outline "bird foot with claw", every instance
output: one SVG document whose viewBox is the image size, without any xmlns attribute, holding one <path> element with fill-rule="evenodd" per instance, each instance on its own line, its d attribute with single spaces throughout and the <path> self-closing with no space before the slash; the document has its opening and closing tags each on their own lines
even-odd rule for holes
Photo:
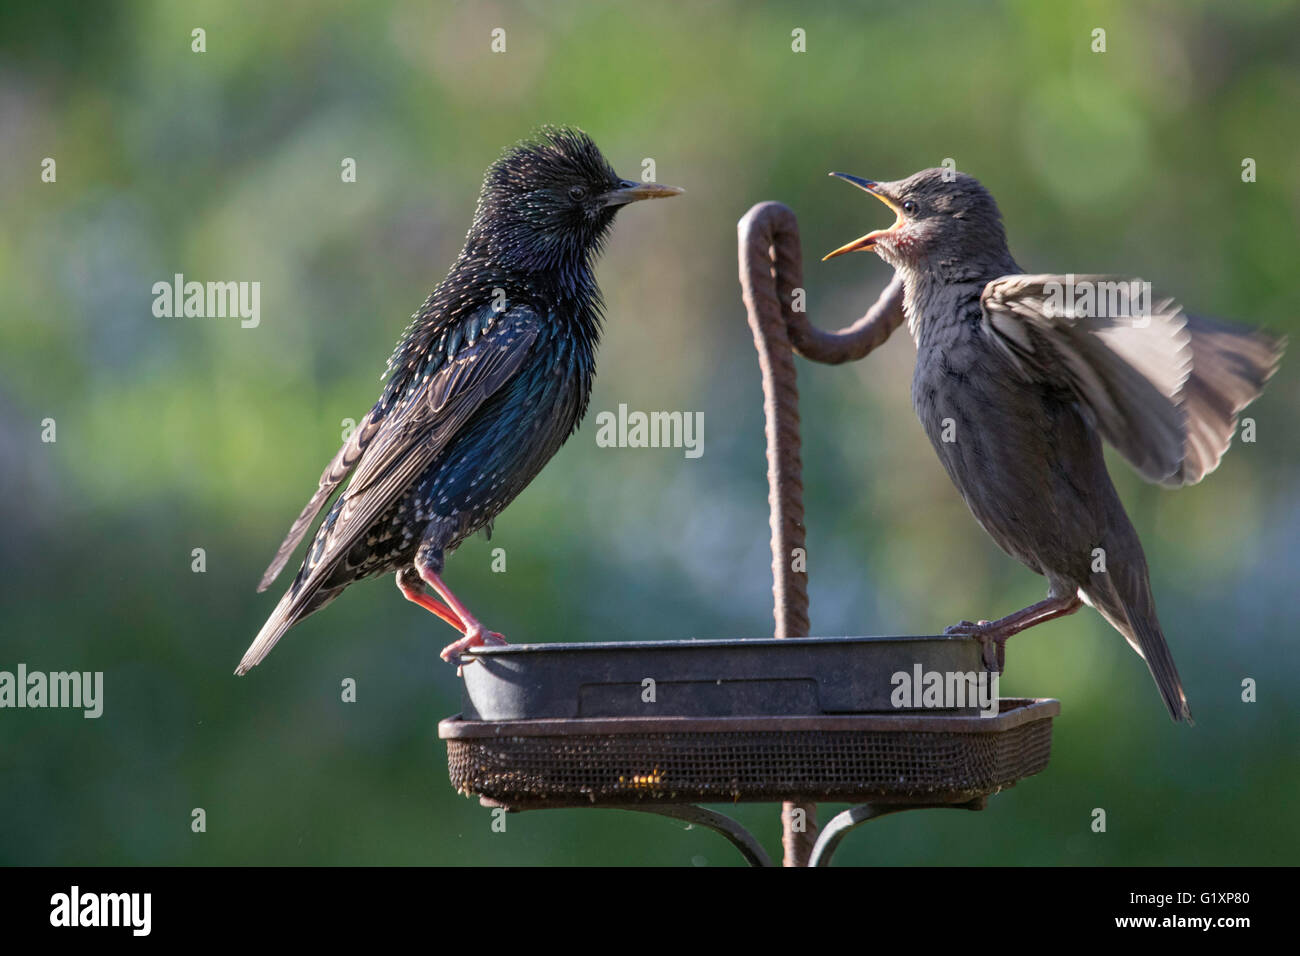
<svg viewBox="0 0 1300 956">
<path fill-rule="evenodd" d="M 1004 671 L 1005 657 L 1005 643 L 1010 635 L 999 632 L 990 621 L 984 620 L 977 622 L 963 620 L 954 625 L 945 628 L 944 635 L 973 637 L 979 640 L 983 649 L 983 662 L 987 671 L 1000 674 Z"/>
<path fill-rule="evenodd" d="M 465 651 L 478 646 L 502 646 L 508 643 L 500 633 L 485 630 L 481 625 L 475 625 L 470 628 L 462 638 L 444 647 L 440 653 L 441 659 L 449 662 L 457 658 Z M 458 665 L 457 676 L 462 676 L 463 666 Z"/>
</svg>

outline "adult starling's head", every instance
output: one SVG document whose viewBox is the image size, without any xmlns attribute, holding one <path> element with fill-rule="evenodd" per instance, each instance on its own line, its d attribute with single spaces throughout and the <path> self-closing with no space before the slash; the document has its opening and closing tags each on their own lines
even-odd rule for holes
<svg viewBox="0 0 1300 956">
<path fill-rule="evenodd" d="M 951 170 L 932 167 L 895 182 L 876 182 L 841 173 L 832 173 L 876 197 L 894 212 L 897 220 L 887 229 L 875 230 L 829 253 L 824 260 L 856 250 L 871 250 L 899 270 L 978 272 L 983 265 L 1003 265 L 1009 257 L 1000 212 L 991 194 L 972 176 Z"/>
<path fill-rule="evenodd" d="M 629 202 L 681 194 L 681 188 L 621 179 L 587 134 L 574 128 L 543 127 L 536 139 L 512 146 L 487 170 L 469 237 L 485 242 L 488 253 L 500 265 L 529 271 L 581 266 L 597 251 L 618 210 Z"/>
</svg>

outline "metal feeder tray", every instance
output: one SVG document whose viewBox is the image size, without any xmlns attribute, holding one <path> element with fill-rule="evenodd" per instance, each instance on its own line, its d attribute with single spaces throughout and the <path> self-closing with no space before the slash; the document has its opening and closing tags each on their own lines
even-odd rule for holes
<svg viewBox="0 0 1300 956">
<path fill-rule="evenodd" d="M 575 807 L 606 807 L 649 811 L 701 824 L 727 837 L 755 865 L 769 862 L 761 846 L 732 819 L 690 804 L 702 802 L 836 801 L 867 804 L 842 813 L 824 826 L 810 862 L 824 866 L 847 831 L 881 814 L 922 807 L 982 809 L 987 797 L 1046 767 L 1050 755 L 1051 719 L 1060 712 L 1057 700 L 1001 699 L 997 716 L 981 717 L 976 709 L 899 711 L 890 704 L 891 675 L 898 671 L 980 672 L 981 648 L 972 638 L 882 637 L 530 645 L 478 648 L 466 658 L 463 714 L 439 723 L 439 736 L 447 742 L 450 780 L 459 792 L 513 811 Z M 643 702 L 644 678 L 654 679 L 655 703 Z"/>
<path fill-rule="evenodd" d="M 479 663 L 465 667 L 461 716 L 468 720 L 497 721 L 610 717 L 717 717 L 900 713 L 891 700 L 896 672 L 983 673 L 980 643 L 968 637 L 902 637 L 854 637 L 530 644 L 475 648 L 469 657 Z M 974 715 L 979 712 L 973 701 L 968 706 L 942 712 Z M 647 700 L 646 680 L 653 680 L 653 700 Z"/>
</svg>

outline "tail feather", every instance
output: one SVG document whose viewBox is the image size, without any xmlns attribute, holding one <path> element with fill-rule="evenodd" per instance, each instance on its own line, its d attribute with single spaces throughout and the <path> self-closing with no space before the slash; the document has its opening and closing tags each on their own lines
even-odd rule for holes
<svg viewBox="0 0 1300 956">
<path fill-rule="evenodd" d="M 1172 719 L 1176 722 L 1193 723 L 1186 695 L 1171 652 L 1157 617 L 1144 566 L 1140 569 L 1112 569 L 1110 574 L 1095 574 L 1091 583 L 1083 592 L 1084 596 L 1129 643 L 1146 662 Z M 1112 575 L 1121 576 L 1121 587 L 1116 587 L 1116 579 Z M 1129 592 L 1122 597 L 1120 590 Z"/>
<path fill-rule="evenodd" d="M 266 657 L 278 641 L 291 627 L 332 601 L 342 591 L 344 587 L 324 588 L 318 586 L 299 589 L 297 581 L 294 586 L 286 592 L 245 653 L 234 673 L 238 676 L 243 676 Z"/>
</svg>

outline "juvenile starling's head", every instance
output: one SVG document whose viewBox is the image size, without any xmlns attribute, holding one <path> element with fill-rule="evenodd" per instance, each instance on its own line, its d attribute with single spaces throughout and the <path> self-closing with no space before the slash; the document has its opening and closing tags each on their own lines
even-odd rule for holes
<svg viewBox="0 0 1300 956">
<path fill-rule="evenodd" d="M 895 182 L 875 182 L 841 173 L 832 173 L 878 198 L 896 214 L 896 222 L 886 229 L 875 230 L 829 253 L 823 261 L 854 250 L 872 250 L 898 269 L 977 272 L 985 265 L 997 266 L 1010 259 L 1000 213 L 992 195 L 971 175 L 935 167 Z"/>
<path fill-rule="evenodd" d="M 619 208 L 632 201 L 678 195 L 682 189 L 650 183 L 638 183 L 620 178 L 590 138 L 578 129 L 543 127 L 536 139 L 512 146 L 487 170 L 470 234 L 486 243 L 489 255 L 501 265 L 528 271 L 581 266 L 597 251 Z"/>
</svg>

